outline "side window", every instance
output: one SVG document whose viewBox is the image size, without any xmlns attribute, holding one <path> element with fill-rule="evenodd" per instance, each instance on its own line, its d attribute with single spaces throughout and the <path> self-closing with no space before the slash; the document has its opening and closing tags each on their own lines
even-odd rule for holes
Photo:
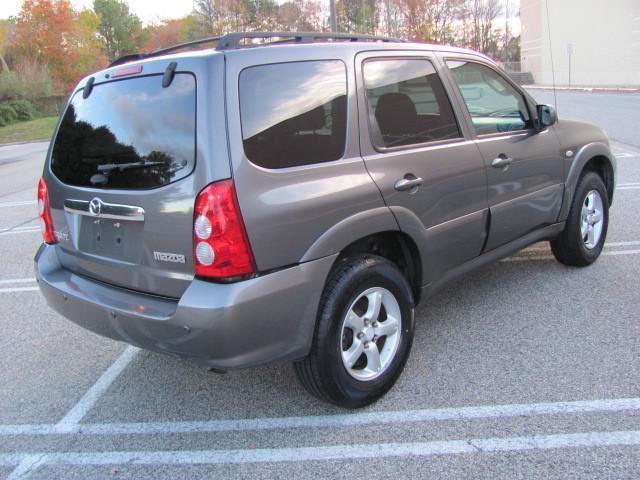
<svg viewBox="0 0 640 480">
<path fill-rule="evenodd" d="M 495 71 L 488 67 L 478 63 L 461 61 L 447 61 L 448 66 L 460 90 L 469 111 L 477 134 L 485 134 L 523 130 L 531 127 L 531 119 L 523 96 Z"/>
<path fill-rule="evenodd" d="M 452 107 L 441 82 L 431 62 L 424 59 L 375 59 L 365 61 L 363 67 L 363 75 L 368 105 L 373 145 L 379 148 L 411 145 L 461 137 Z"/>
<path fill-rule="evenodd" d="M 240 109 L 243 141 L 245 153 L 249 160 L 262 167 L 275 169 L 331 161 L 341 158 L 344 154 L 346 135 L 346 69 L 342 61 L 309 61 L 264 65 L 247 68 L 241 72 L 239 80 Z"/>
</svg>

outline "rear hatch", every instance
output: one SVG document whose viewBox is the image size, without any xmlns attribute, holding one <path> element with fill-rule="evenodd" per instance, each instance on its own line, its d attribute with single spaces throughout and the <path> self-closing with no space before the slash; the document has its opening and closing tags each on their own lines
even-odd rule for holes
<svg viewBox="0 0 640 480">
<path fill-rule="evenodd" d="M 59 125 L 45 170 L 56 235 L 58 256 L 64 268 L 100 281 L 134 290 L 163 296 L 180 297 L 194 276 L 192 239 L 194 200 L 200 190 L 209 183 L 230 176 L 224 126 L 223 91 L 223 61 L 219 53 L 194 57 L 175 56 L 112 69 L 95 76 L 93 85 L 78 89 L 71 98 Z M 163 75 L 170 62 L 177 60 L 178 65 L 170 85 L 163 87 Z M 198 92 L 197 84 L 207 84 L 209 92 Z"/>
</svg>

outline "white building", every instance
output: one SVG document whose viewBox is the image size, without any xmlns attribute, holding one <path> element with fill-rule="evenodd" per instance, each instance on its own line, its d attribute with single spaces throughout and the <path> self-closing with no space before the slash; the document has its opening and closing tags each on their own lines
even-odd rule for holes
<svg viewBox="0 0 640 480">
<path fill-rule="evenodd" d="M 553 84 L 552 57 L 556 84 L 560 86 L 621 86 L 640 87 L 640 0 L 521 0 L 521 55 L 522 71 L 532 73 L 536 84 L 549 85 Z"/>
</svg>

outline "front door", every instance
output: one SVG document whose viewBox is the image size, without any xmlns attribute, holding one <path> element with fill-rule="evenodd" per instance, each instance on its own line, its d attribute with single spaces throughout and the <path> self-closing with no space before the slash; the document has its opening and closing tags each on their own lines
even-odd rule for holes
<svg viewBox="0 0 640 480">
<path fill-rule="evenodd" d="M 563 161 L 559 142 L 555 134 L 550 128 L 540 131 L 533 129 L 532 115 L 524 95 L 508 80 L 491 65 L 460 58 L 447 60 L 446 64 L 466 106 L 476 134 L 476 142 L 484 159 L 488 183 L 488 201 L 490 209 L 490 231 L 485 251 L 491 250 L 556 221 L 561 205 L 563 190 Z"/>
<path fill-rule="evenodd" d="M 356 57 L 361 144 L 361 149 L 367 168 L 399 223 L 401 229 L 417 240 L 422 255 L 423 277 L 425 284 L 454 267 L 479 255 L 486 238 L 487 212 L 486 176 L 483 161 L 474 142 L 467 138 L 457 119 L 437 71 L 438 65 L 428 54 L 401 52 L 372 52 Z"/>
</svg>

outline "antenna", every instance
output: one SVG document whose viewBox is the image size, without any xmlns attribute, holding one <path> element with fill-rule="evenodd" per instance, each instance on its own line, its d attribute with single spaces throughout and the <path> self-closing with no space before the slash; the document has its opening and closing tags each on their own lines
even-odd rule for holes
<svg viewBox="0 0 640 480">
<path fill-rule="evenodd" d="M 554 99 L 556 112 L 558 112 L 558 106 L 556 88 L 555 74 L 554 67 L 553 50 L 551 33 L 551 29 L 549 11 L 549 0 L 545 0 L 545 4 L 547 21 L 547 29 L 549 40 L 551 63 L 552 78 Z"/>
</svg>

